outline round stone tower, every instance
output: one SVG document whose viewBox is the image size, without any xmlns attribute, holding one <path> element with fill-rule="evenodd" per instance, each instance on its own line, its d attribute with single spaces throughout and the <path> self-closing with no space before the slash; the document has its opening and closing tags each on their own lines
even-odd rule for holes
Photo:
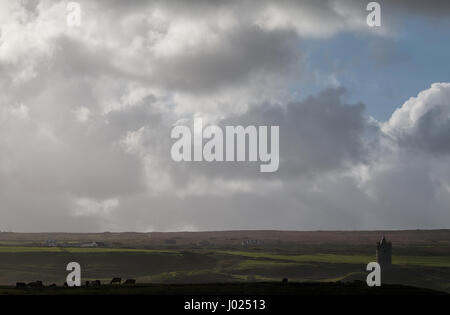
<svg viewBox="0 0 450 315">
<path fill-rule="evenodd" d="M 376 257 L 377 261 L 383 270 L 383 267 L 390 267 L 392 264 L 392 243 L 387 241 L 384 235 L 379 243 L 378 241 L 377 244 Z"/>
</svg>

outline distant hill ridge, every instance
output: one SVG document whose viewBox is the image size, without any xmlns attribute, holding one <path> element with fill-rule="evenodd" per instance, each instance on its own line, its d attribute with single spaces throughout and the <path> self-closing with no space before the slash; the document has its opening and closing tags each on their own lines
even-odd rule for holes
<svg viewBox="0 0 450 315">
<path fill-rule="evenodd" d="M 152 232 L 146 233 L 128 232 L 78 233 L 26 233 L 0 232 L 0 242 L 18 241 L 23 242 L 44 242 L 48 240 L 88 242 L 94 241 L 126 244 L 129 243 L 145 245 L 161 245 L 169 240 L 179 245 L 210 241 L 218 245 L 235 244 L 240 244 L 245 240 L 262 240 L 266 245 L 283 243 L 300 244 L 335 244 L 372 245 L 379 240 L 380 235 L 385 235 L 396 245 L 417 245 L 433 243 L 444 245 L 450 243 L 450 228 L 440 230 L 390 230 L 368 231 L 288 231 L 266 230 L 220 231 L 190 232 Z"/>
</svg>

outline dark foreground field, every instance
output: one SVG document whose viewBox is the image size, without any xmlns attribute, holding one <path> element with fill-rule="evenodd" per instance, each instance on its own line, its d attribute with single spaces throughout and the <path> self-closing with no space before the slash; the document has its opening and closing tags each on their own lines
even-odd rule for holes
<svg viewBox="0 0 450 315">
<path fill-rule="evenodd" d="M 375 261 L 375 243 L 384 235 L 393 242 L 393 267 L 383 278 L 384 285 L 380 292 L 388 292 L 389 288 L 386 284 L 395 284 L 425 288 L 450 293 L 450 230 L 430 231 L 321 232 L 239 231 L 233 232 L 163 233 L 33 234 L 0 233 L 0 284 L 13 286 L 18 282 L 30 282 L 40 280 L 48 285 L 54 283 L 61 287 L 67 276 L 66 265 L 73 260 L 81 265 L 81 276 L 83 281 L 100 280 L 104 284 L 116 277 L 137 279 L 137 286 L 131 289 L 140 293 L 190 289 L 189 283 L 197 285 L 195 290 L 205 289 L 207 294 L 221 292 L 222 288 L 237 288 L 241 290 L 273 287 L 277 290 L 291 290 L 297 294 L 308 291 L 323 292 L 330 290 L 353 290 L 351 285 L 356 280 L 365 283 L 367 263 Z M 28 289 L 23 291 L 4 288 L 2 293 L 35 292 Z M 66 293 L 64 288 L 46 289 L 42 292 Z M 102 287 L 119 294 L 130 289 Z M 280 287 L 281 278 L 289 278 L 288 286 Z M 95 288 L 76 292 L 96 294 Z M 93 242 L 97 242 L 95 247 L 83 247 Z M 246 240 L 256 240 L 250 246 Z M 337 282 L 336 286 L 326 283 Z M 267 284 L 254 284 L 261 281 Z M 307 285 L 303 282 L 315 282 Z"/>
<path fill-rule="evenodd" d="M 0 288 L 0 294 L 17 295 L 127 295 L 131 294 L 138 295 L 180 295 L 184 296 L 207 295 L 245 296 L 268 295 L 448 295 L 445 292 L 408 286 L 398 285 L 384 285 L 380 287 L 369 287 L 363 282 L 356 281 L 345 283 L 340 282 L 324 283 L 233 283 L 209 284 L 143 284 L 131 286 L 109 285 L 105 285 L 95 288 L 88 288 L 84 287 L 76 288 L 66 288 L 62 287 L 37 289 L 33 288 L 21 289 L 4 286 Z"/>
</svg>

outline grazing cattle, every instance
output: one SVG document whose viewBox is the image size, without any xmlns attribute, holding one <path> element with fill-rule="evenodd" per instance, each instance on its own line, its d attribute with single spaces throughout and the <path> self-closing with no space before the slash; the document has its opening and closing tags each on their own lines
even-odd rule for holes
<svg viewBox="0 0 450 315">
<path fill-rule="evenodd" d="M 43 281 L 34 281 L 36 282 L 32 282 L 28 283 L 28 287 L 33 288 L 43 288 L 44 286 L 42 282 Z"/>
<path fill-rule="evenodd" d="M 120 284 L 121 282 L 121 278 L 116 277 L 112 279 L 110 283 L 111 284 L 117 284 L 115 283 Z"/>
<path fill-rule="evenodd" d="M 58 286 L 54 283 L 48 286 L 51 288 L 57 287 Z"/>
<path fill-rule="evenodd" d="M 136 282 L 136 280 L 134 279 L 128 279 L 123 283 L 126 285 L 134 285 Z"/>
<path fill-rule="evenodd" d="M 17 282 L 16 284 L 16 288 L 26 288 L 27 286 L 27 284 L 23 282 Z"/>
<path fill-rule="evenodd" d="M 101 281 L 99 280 L 94 280 L 93 282 L 92 280 L 91 286 L 93 287 L 97 287 L 101 286 Z"/>
<path fill-rule="evenodd" d="M 288 283 L 288 278 L 283 278 L 282 281 L 282 283 Z"/>
</svg>

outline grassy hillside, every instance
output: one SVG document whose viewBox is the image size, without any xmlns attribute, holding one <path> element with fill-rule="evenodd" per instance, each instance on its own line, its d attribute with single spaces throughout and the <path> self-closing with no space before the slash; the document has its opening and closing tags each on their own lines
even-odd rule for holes
<svg viewBox="0 0 450 315">
<path fill-rule="evenodd" d="M 132 278 L 137 279 L 138 283 L 225 283 L 242 282 L 246 283 L 262 281 L 277 282 L 286 277 L 291 281 L 303 282 L 308 281 L 320 282 L 365 280 L 367 263 L 375 260 L 375 244 L 365 245 L 360 242 L 350 243 L 328 239 L 321 244 L 317 243 L 313 234 L 308 234 L 313 242 L 303 244 L 295 241 L 297 236 L 295 232 L 278 233 L 283 241 L 255 246 L 243 246 L 237 236 L 245 232 L 240 231 L 237 235 L 227 233 L 214 236 L 209 235 L 208 243 L 181 246 L 176 242 L 166 242 L 158 247 L 144 244 L 140 235 L 134 244 L 128 237 L 121 236 L 117 238 L 109 237 L 101 247 L 93 248 L 77 247 L 79 242 L 99 240 L 98 234 L 78 236 L 74 239 L 64 238 L 66 246 L 54 247 L 43 246 L 42 242 L 32 241 L 22 235 L 16 239 L 2 240 L 0 247 L 0 284 L 13 285 L 17 282 L 27 282 L 42 280 L 47 284 L 54 283 L 62 285 L 68 272 L 64 269 L 68 262 L 75 261 L 82 265 L 82 280 L 92 280 L 99 279 L 106 283 L 113 277 Z M 450 234 L 439 231 L 434 234 L 430 232 L 425 233 L 434 241 L 420 241 L 414 236 L 409 244 L 398 232 L 397 237 L 404 240 L 399 244 L 393 243 L 393 268 L 384 278 L 385 282 L 417 286 L 450 292 L 450 252 L 448 242 Z M 224 234 L 227 240 L 233 239 L 233 246 L 220 239 Z M 117 239 L 126 240 L 128 247 L 117 243 Z M 197 234 L 197 242 L 205 237 Z M 323 237 L 322 232 L 318 232 L 318 239 Z M 369 232 L 361 232 L 361 238 Z M 294 236 L 294 240 L 290 239 L 289 235 Z"/>
</svg>

